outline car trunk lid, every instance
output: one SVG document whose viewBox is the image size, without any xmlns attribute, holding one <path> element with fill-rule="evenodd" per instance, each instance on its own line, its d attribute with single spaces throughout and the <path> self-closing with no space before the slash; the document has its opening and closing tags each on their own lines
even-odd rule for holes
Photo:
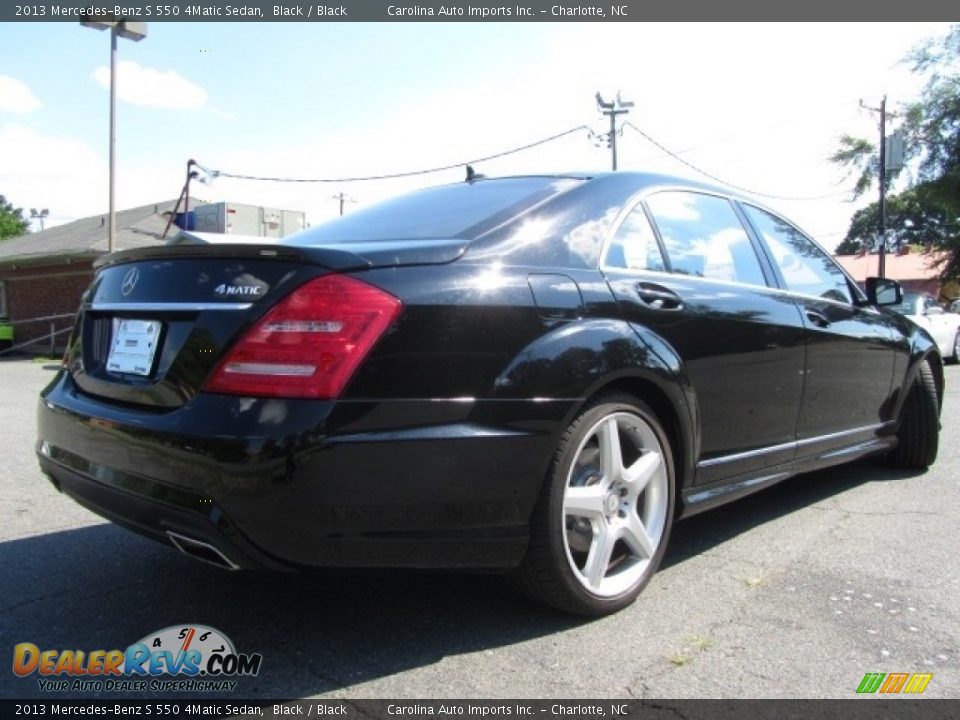
<svg viewBox="0 0 960 720">
<path fill-rule="evenodd" d="M 257 243 L 161 246 L 122 251 L 102 258 L 92 285 L 85 293 L 64 362 L 81 391 L 120 403 L 165 410 L 181 407 L 200 391 L 207 377 L 241 336 L 292 291 L 319 276 L 378 267 L 449 262 L 463 253 L 464 241 L 431 241 L 427 247 L 422 244 L 368 243 L 347 246 L 299 247 Z"/>
</svg>

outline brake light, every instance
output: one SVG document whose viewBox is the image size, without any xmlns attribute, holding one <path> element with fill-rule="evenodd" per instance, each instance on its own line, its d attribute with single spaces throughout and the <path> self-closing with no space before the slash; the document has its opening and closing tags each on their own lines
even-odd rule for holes
<svg viewBox="0 0 960 720">
<path fill-rule="evenodd" d="M 203 389 L 210 392 L 256 396 L 299 398 L 335 398 L 339 395 L 368 352 L 401 312 L 402 304 L 399 299 L 367 283 L 342 275 L 331 274 L 312 280 L 293 292 L 272 309 L 234 345 L 213 372 Z"/>
</svg>

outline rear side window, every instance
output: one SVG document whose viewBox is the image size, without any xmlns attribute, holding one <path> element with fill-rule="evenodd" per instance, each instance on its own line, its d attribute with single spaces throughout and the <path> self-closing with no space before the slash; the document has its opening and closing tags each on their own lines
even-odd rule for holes
<svg viewBox="0 0 960 720">
<path fill-rule="evenodd" d="M 358 210 L 293 236 L 289 244 L 303 246 L 385 240 L 471 239 L 527 210 L 545 200 L 577 185 L 583 181 L 571 178 L 541 177 L 520 177 L 467 182 L 425 189 Z"/>
<path fill-rule="evenodd" d="M 788 289 L 798 293 L 848 303 L 852 302 L 850 289 L 844 274 L 830 257 L 808 238 L 787 222 L 763 210 L 744 204 L 743 208 L 748 218 L 762 237 L 782 275 Z"/>
<path fill-rule="evenodd" d="M 663 241 L 672 272 L 699 277 L 758 285 L 766 284 L 759 260 L 746 232 L 730 202 L 722 197 L 691 192 L 670 191 L 653 194 L 646 201 Z"/>
<path fill-rule="evenodd" d="M 661 251 L 656 236 L 642 207 L 637 207 L 625 218 L 612 239 L 607 251 L 605 265 L 613 268 L 636 269 L 662 271 L 666 269 Z"/>
</svg>

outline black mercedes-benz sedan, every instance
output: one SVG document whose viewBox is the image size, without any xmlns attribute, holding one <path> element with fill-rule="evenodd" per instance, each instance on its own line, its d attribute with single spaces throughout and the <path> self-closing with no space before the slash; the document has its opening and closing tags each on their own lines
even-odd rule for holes
<svg viewBox="0 0 960 720">
<path fill-rule="evenodd" d="M 669 177 L 623 172 L 613 174 L 487 178 L 427 189 L 361 210 L 276 243 L 184 244 L 123 251 L 104 257 L 83 300 L 62 369 L 40 398 L 37 451 L 41 467 L 58 489 L 105 517 L 222 567 L 291 570 L 336 567 L 464 568 L 505 572 L 520 591 L 548 605 L 583 615 L 610 613 L 632 602 L 659 566 L 674 521 L 806 471 L 881 453 L 899 467 L 924 468 L 936 459 L 943 374 L 938 348 L 926 332 L 886 308 L 902 299 L 896 282 L 872 278 L 862 292 L 817 243 L 776 213 L 730 191 Z"/>
</svg>

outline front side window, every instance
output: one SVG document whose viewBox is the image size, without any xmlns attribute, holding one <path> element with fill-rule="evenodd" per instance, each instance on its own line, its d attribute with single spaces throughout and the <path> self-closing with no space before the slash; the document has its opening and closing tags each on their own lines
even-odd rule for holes
<svg viewBox="0 0 960 720">
<path fill-rule="evenodd" d="M 658 242 L 648 219 L 642 207 L 637 207 L 626 217 L 612 239 L 607 251 L 605 265 L 609 267 L 637 270 L 647 270 L 662 271 L 666 269 Z"/>
<path fill-rule="evenodd" d="M 730 202 L 718 196 L 682 191 L 668 191 L 653 194 L 646 201 L 664 244 L 672 272 L 711 279 L 761 285 L 766 283 L 759 261 L 747 234 Z"/>
<path fill-rule="evenodd" d="M 788 289 L 798 293 L 848 303 L 852 302 L 851 292 L 845 275 L 827 254 L 790 224 L 766 211 L 747 205 L 742 205 L 745 213 L 765 242 L 779 268 Z"/>
</svg>

